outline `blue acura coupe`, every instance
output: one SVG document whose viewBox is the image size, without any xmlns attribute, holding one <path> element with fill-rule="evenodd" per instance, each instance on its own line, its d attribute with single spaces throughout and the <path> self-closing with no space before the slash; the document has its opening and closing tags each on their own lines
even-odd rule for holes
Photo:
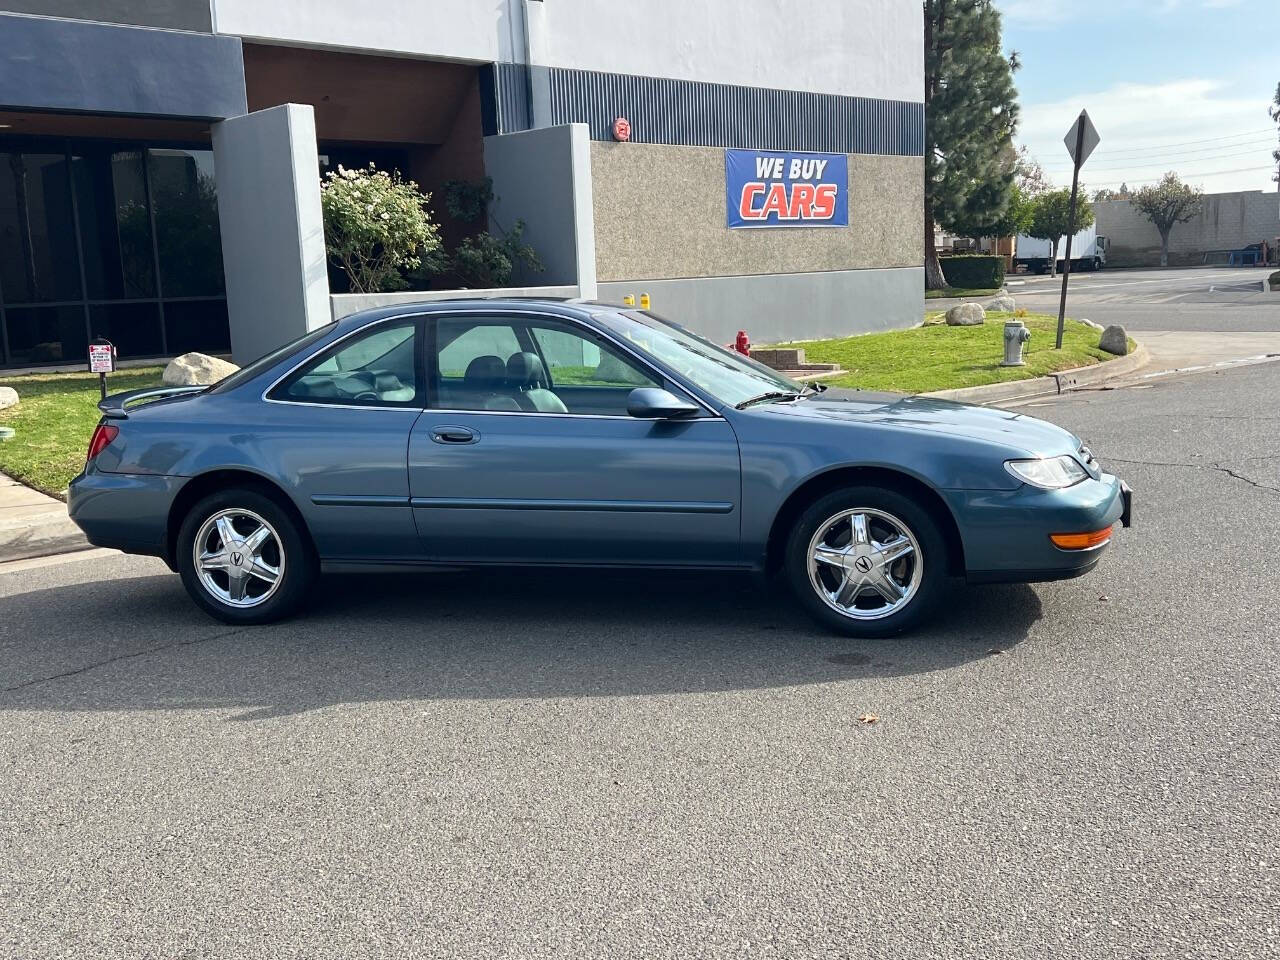
<svg viewBox="0 0 1280 960">
<path fill-rule="evenodd" d="M 580 301 L 471 300 L 377 308 L 317 329 L 211 386 L 134 391 L 105 399 L 84 470 L 70 485 L 69 513 L 93 544 L 162 558 L 180 575 L 193 600 L 215 618 L 239 624 L 273 621 L 297 610 L 320 573 L 470 566 L 689 568 L 781 572 L 810 614 L 832 629 L 854 636 L 888 635 L 916 626 L 937 606 L 951 577 L 972 583 L 1052 580 L 1082 575 L 1096 566 L 1118 523 L 1129 523 L 1131 493 L 1070 432 L 1018 413 L 923 398 L 805 386 L 644 311 Z"/>
</svg>

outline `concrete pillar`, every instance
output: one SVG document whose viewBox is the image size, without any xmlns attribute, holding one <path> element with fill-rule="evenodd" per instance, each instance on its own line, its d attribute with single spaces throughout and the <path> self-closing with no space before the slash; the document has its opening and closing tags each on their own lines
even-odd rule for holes
<svg viewBox="0 0 1280 960">
<path fill-rule="evenodd" d="M 543 273 L 517 272 L 512 281 L 515 286 L 575 285 L 583 298 L 594 299 L 597 291 L 593 200 L 592 196 L 590 138 L 586 124 L 571 124 L 484 138 L 484 159 L 486 174 L 492 178 L 495 200 L 491 214 L 500 227 L 509 229 L 519 218 L 526 222 L 525 240 L 536 250 L 546 269 Z"/>
<path fill-rule="evenodd" d="M 530 106 L 530 120 L 535 129 L 552 125 L 551 114 L 550 71 L 546 65 L 550 63 L 549 34 L 546 18 L 546 4 L 541 0 L 523 0 L 525 55 L 525 62 L 528 66 Z"/>
<path fill-rule="evenodd" d="M 309 105 L 287 104 L 219 122 L 211 127 L 233 359 L 241 366 L 301 335 L 331 321 L 313 107 Z"/>
</svg>

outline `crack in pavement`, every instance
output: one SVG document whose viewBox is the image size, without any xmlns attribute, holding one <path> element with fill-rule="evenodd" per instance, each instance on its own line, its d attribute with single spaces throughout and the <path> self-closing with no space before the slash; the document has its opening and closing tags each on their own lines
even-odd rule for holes
<svg viewBox="0 0 1280 960">
<path fill-rule="evenodd" d="M 131 653 L 123 654 L 50 676 L 28 680 L 11 687 L 0 688 L 0 693 L 7 693 L 82 674 L 115 663 L 177 648 L 191 646 L 225 638 L 244 632 L 244 627 L 194 640 L 173 642 Z"/>
<path fill-rule="evenodd" d="M 1280 495 L 1280 488 L 1262 483 L 1240 473 L 1221 463 L 1194 463 L 1147 461 L 1127 459 L 1094 452 L 1099 462 L 1108 462 L 1159 467 L 1177 467 L 1214 470 L 1264 491 Z M 1249 458 L 1236 458 L 1235 462 L 1280 459 L 1279 455 Z"/>
</svg>

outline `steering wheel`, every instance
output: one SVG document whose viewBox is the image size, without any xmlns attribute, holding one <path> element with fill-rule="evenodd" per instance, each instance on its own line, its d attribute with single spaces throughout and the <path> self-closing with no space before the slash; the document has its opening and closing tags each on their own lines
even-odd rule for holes
<svg viewBox="0 0 1280 960">
<path fill-rule="evenodd" d="M 353 399 L 356 401 L 370 401 L 377 402 L 381 400 L 381 398 L 375 391 L 364 391 L 355 395 Z"/>
</svg>

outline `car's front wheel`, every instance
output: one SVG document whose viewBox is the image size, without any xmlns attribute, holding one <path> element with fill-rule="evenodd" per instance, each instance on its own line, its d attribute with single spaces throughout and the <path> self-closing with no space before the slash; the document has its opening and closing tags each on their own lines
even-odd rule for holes
<svg viewBox="0 0 1280 960">
<path fill-rule="evenodd" d="M 272 499 L 251 489 L 232 489 L 215 493 L 199 501 L 189 512 L 180 529 L 177 546 L 177 562 L 185 587 L 195 602 L 214 617 L 231 624 L 267 623 L 287 616 L 299 606 L 314 579 L 316 565 L 309 545 L 291 515 Z"/>
<path fill-rule="evenodd" d="M 917 625 L 935 608 L 948 579 L 946 540 L 928 511 L 906 496 L 880 487 L 853 487 L 828 494 L 807 508 L 796 523 L 788 540 L 786 570 L 791 586 L 802 605 L 819 621 L 837 631 L 851 636 L 870 637 L 894 635 Z"/>
</svg>

